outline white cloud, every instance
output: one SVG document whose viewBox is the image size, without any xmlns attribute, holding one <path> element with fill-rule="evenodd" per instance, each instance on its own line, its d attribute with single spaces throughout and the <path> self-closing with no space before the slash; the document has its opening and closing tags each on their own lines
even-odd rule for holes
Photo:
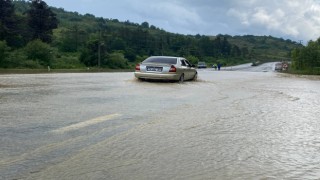
<svg viewBox="0 0 320 180">
<path fill-rule="evenodd" d="M 303 39 L 305 42 L 311 39 L 316 40 L 320 35 L 320 4 L 319 0 L 251 0 L 244 1 L 234 0 L 172 0 L 84 0 L 79 1 L 71 0 L 66 1 L 46 0 L 47 4 L 65 8 L 66 10 L 77 11 L 81 13 L 89 13 L 107 18 L 111 18 L 139 23 L 146 21 L 153 25 L 164 29 L 168 31 L 187 34 L 198 34 L 213 35 L 220 34 L 241 35 L 245 34 L 262 35 L 269 35 L 297 40 Z"/>
<path fill-rule="evenodd" d="M 181 5 L 181 1 L 158 1 L 150 3 L 149 1 L 142 2 L 141 0 L 139 1 L 128 1 L 129 5 L 133 8 L 134 13 L 139 22 L 147 21 L 148 22 L 166 30 L 173 32 L 193 33 L 198 29 L 193 27 L 202 26 L 205 24 L 200 16 L 195 9 Z"/>
<path fill-rule="evenodd" d="M 228 10 L 227 15 L 233 17 L 231 18 L 236 17 L 239 19 L 240 24 L 247 26 L 251 25 L 250 24 L 249 20 L 248 19 L 248 15 L 247 13 L 238 11 L 237 9 L 232 8 Z"/>
<path fill-rule="evenodd" d="M 274 1 L 267 1 L 258 0 L 250 2 L 249 10 L 248 5 L 244 5 L 238 4 L 237 8 L 230 8 L 228 14 L 230 17 L 238 19 L 240 25 L 244 25 L 248 28 L 252 29 L 251 32 L 260 34 L 269 33 L 274 36 L 291 38 L 296 40 L 301 39 L 309 40 L 318 38 L 320 35 L 320 7 L 319 2 L 312 0 L 308 0 Z"/>
</svg>

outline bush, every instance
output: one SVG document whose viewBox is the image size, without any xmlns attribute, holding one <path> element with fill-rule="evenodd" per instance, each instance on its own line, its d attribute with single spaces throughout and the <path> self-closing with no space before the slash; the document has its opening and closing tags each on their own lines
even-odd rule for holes
<svg viewBox="0 0 320 180">
<path fill-rule="evenodd" d="M 52 62 L 52 68 L 57 69 L 68 69 L 83 68 L 86 66 L 80 62 L 77 56 L 73 55 L 60 55 L 59 57 L 54 59 Z"/>
<path fill-rule="evenodd" d="M 128 68 L 128 63 L 127 59 L 125 59 L 124 55 L 122 53 L 116 52 L 114 53 L 113 53 L 109 55 L 107 60 L 107 64 L 109 67 L 114 69 L 119 68 L 123 69 Z"/>
<path fill-rule="evenodd" d="M 27 68 L 34 69 L 38 69 L 42 67 L 39 63 L 38 61 L 30 60 L 26 60 L 24 61 L 20 64 L 21 69 L 22 68 Z"/>
<path fill-rule="evenodd" d="M 186 57 L 186 59 L 192 64 L 197 64 L 199 60 L 200 59 L 194 56 L 190 56 L 192 55 Z"/>
<path fill-rule="evenodd" d="M 38 61 L 40 65 L 45 66 L 50 66 L 53 59 L 53 50 L 50 46 L 50 45 L 45 43 L 38 39 L 30 42 L 29 42 L 25 48 L 25 54 L 26 54 L 28 59 L 31 60 Z"/>
<path fill-rule="evenodd" d="M 136 61 L 134 61 L 139 63 L 143 61 L 149 57 L 147 56 L 137 56 Z"/>
<path fill-rule="evenodd" d="M 25 67 L 23 66 L 24 60 L 25 62 L 27 58 L 23 51 L 20 49 L 12 51 L 8 54 L 8 56 L 3 60 L 3 64 L 2 67 L 5 68 L 16 68 Z"/>
</svg>

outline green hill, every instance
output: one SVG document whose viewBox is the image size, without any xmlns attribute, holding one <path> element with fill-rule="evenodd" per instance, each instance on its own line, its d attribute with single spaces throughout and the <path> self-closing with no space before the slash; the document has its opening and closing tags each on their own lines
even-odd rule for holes
<svg viewBox="0 0 320 180">
<path fill-rule="evenodd" d="M 121 68 L 131 68 L 138 62 L 151 55 L 160 55 L 183 56 L 188 58 L 193 63 L 200 61 L 204 61 L 210 64 L 219 62 L 225 65 L 231 65 L 249 62 L 256 62 L 277 61 L 290 58 L 290 53 L 293 49 L 302 46 L 297 43 L 290 40 L 286 40 L 269 36 L 255 36 L 249 35 L 241 36 L 219 35 L 215 36 L 193 35 L 185 35 L 167 32 L 146 22 L 139 24 L 128 21 L 122 22 L 116 19 L 101 18 L 90 14 L 80 14 L 76 12 L 68 12 L 61 8 L 50 7 L 50 10 L 55 14 L 58 21 L 58 27 L 53 29 L 51 36 L 50 41 L 32 43 L 35 39 L 30 34 L 32 29 L 28 28 L 23 28 L 15 34 L 19 39 L 20 44 L 11 43 L 3 36 L 1 40 L 6 53 L 5 60 L 0 61 L 0 67 L 7 68 L 23 67 L 32 68 L 38 68 L 45 67 L 49 65 L 53 68 L 69 68 L 100 67 L 120 69 Z M 28 14 L 31 4 L 24 1 L 12 1 L 14 8 L 14 16 L 11 17 L 16 19 L 17 27 L 24 27 L 30 20 Z M 34 46 L 46 46 L 43 44 L 48 44 L 45 49 L 53 56 L 43 60 L 39 57 L 32 57 L 27 55 L 29 50 Z M 3 43 L 5 39 L 7 43 Z"/>
</svg>

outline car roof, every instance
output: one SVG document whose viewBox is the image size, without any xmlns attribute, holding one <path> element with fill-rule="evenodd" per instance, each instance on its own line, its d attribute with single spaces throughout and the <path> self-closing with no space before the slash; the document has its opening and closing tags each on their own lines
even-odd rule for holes
<svg viewBox="0 0 320 180">
<path fill-rule="evenodd" d="M 173 58 L 184 59 L 186 59 L 182 57 L 170 56 L 151 56 L 149 57 L 160 58 Z"/>
</svg>

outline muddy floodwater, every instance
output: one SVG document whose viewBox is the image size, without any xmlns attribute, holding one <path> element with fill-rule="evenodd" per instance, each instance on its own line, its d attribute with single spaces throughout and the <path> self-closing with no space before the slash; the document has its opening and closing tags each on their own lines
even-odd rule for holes
<svg viewBox="0 0 320 180">
<path fill-rule="evenodd" d="M 208 69 L 199 71 L 199 79 L 181 84 L 169 82 L 158 82 L 138 81 L 133 77 L 133 73 L 107 73 L 23 74 L 0 75 L 0 179 L 74 179 L 78 180 L 97 179 L 303 179 L 320 179 L 320 79 L 315 77 L 286 75 L 265 70 L 261 72 L 235 71 L 215 71 Z"/>
</svg>

